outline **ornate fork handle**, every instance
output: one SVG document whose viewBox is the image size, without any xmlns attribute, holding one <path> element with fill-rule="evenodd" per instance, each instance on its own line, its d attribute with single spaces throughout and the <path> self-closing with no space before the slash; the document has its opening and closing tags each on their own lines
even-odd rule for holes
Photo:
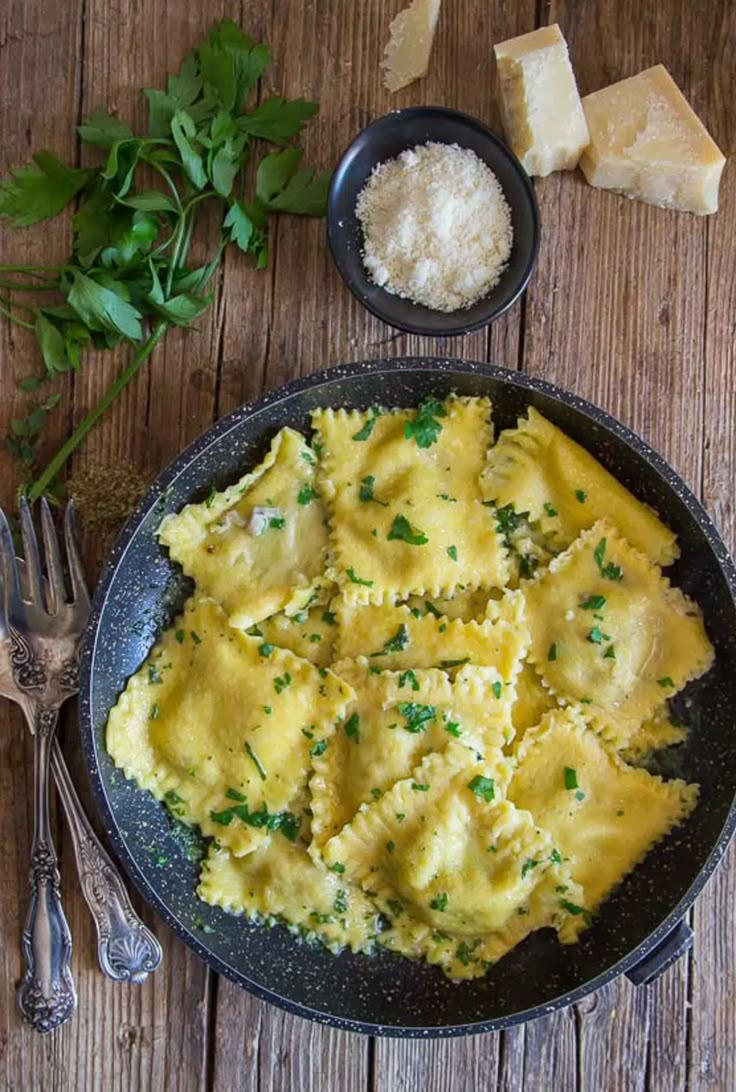
<svg viewBox="0 0 736 1092">
<path fill-rule="evenodd" d="M 22 944 L 26 967 L 17 994 L 18 1006 L 23 1016 L 38 1032 L 50 1031 L 67 1021 L 76 1009 L 76 993 L 70 968 L 72 944 L 68 924 L 62 908 L 57 858 L 51 834 L 49 814 L 49 773 L 51 749 L 58 719 L 58 708 L 35 704 L 30 709 L 34 731 L 34 831 L 31 858 L 31 898 L 22 938 Z"/>
<path fill-rule="evenodd" d="M 98 962 L 104 973 L 114 980 L 142 983 L 161 963 L 162 951 L 157 940 L 135 913 L 115 866 L 99 841 L 84 812 L 57 741 L 53 742 L 52 757 L 53 771 L 71 832 L 76 860 L 83 893 L 94 920 L 98 939 Z"/>
</svg>

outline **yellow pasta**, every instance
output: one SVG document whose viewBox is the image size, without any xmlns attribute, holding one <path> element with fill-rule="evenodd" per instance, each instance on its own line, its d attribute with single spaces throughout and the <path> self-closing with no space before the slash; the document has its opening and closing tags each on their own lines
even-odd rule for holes
<svg viewBox="0 0 736 1092">
<path fill-rule="evenodd" d="M 141 668 L 132 676 L 109 717 L 105 744 L 115 763 L 158 798 L 174 802 L 181 819 L 198 825 L 236 855 L 247 853 L 269 838 L 272 830 L 293 831 L 292 804 L 306 784 L 315 743 L 329 738 L 353 693 L 349 686 L 330 672 L 321 672 L 288 651 L 272 648 L 267 653 L 260 638 L 250 637 L 229 625 L 223 610 L 209 599 L 192 599 L 174 625 L 164 633 Z"/>
<path fill-rule="evenodd" d="M 506 585 L 509 570 L 500 536 L 495 532 L 493 515 L 483 504 L 478 481 L 491 437 L 490 404 L 486 399 L 451 399 L 443 403 L 425 403 L 422 411 L 358 412 L 319 410 L 313 418 L 321 453 L 319 481 L 330 514 L 332 565 L 329 573 L 342 587 L 343 595 L 355 602 L 379 602 L 413 595 L 449 597 L 459 583 L 470 591 Z M 415 426 L 423 431 L 412 435 Z"/>
<path fill-rule="evenodd" d="M 266 457 L 256 469 L 220 493 L 213 493 L 204 503 L 187 505 L 181 512 L 164 518 L 158 532 L 161 543 L 168 547 L 171 557 L 195 580 L 199 593 L 212 596 L 224 606 L 233 625 L 246 628 L 277 612 L 296 613 L 318 597 L 323 586 L 327 539 L 324 507 L 315 486 L 315 457 L 301 434 L 287 428 L 277 434 Z"/>
<path fill-rule="evenodd" d="M 401 672 L 380 671 L 377 675 L 370 661 L 342 661 L 334 669 L 356 694 L 346 711 L 344 720 L 322 754 L 314 758 L 314 774 L 311 781 L 314 846 L 319 848 L 353 818 L 360 806 L 379 798 L 398 781 L 407 777 L 425 754 L 444 750 L 452 740 L 459 740 L 475 753 L 494 753 L 511 737 L 510 710 L 514 695 L 504 684 L 495 668 L 462 667 L 452 682 L 443 671 L 418 669 Z"/>
<path fill-rule="evenodd" d="M 574 710 L 555 710 L 546 714 L 537 728 L 528 729 L 516 752 L 517 767 L 508 790 L 508 797 L 520 808 L 527 809 L 541 827 L 550 832 L 576 883 L 583 887 L 583 908 L 592 913 L 611 890 L 633 869 L 651 846 L 691 812 L 697 801 L 697 787 L 678 780 L 664 781 L 642 769 L 626 766 Z M 562 931 L 571 940 L 585 919 L 580 915 L 572 917 Z"/>
<path fill-rule="evenodd" d="M 587 452 L 530 406 L 526 417 L 519 420 L 516 429 L 505 430 L 489 453 L 487 466 L 483 474 L 483 490 L 485 498 L 494 501 L 499 508 L 512 504 L 515 513 L 526 513 L 530 521 L 537 523 L 551 546 L 558 550 L 566 548 L 580 532 L 591 527 L 599 519 L 608 518 L 636 548 L 661 565 L 670 564 L 679 554 L 675 536 L 650 508 L 640 502 Z"/>
<path fill-rule="evenodd" d="M 622 746 L 663 701 L 709 669 L 714 655 L 697 606 L 663 578 L 657 568 L 625 541 L 611 524 L 602 521 L 581 535 L 567 551 L 555 559 L 544 573 L 524 585 L 528 622 L 533 637 L 528 655 L 547 685 L 562 700 L 585 705 L 608 739 Z"/>
</svg>

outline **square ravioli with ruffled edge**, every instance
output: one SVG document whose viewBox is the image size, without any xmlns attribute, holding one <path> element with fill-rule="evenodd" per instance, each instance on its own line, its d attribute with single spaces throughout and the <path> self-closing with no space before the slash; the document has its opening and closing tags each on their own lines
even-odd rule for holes
<svg viewBox="0 0 736 1092">
<path fill-rule="evenodd" d="M 199 593 L 215 599 L 225 607 L 233 624 L 244 629 L 279 611 L 298 612 L 310 604 L 323 590 L 327 543 L 326 513 L 315 485 L 316 457 L 301 434 L 287 427 L 274 436 L 269 452 L 259 466 L 220 493 L 213 491 L 204 503 L 187 505 L 180 513 L 166 516 L 158 529 L 159 541 L 168 548 L 171 556 L 195 582 Z"/>
<path fill-rule="evenodd" d="M 585 705 L 592 719 L 610 741 L 621 747 L 662 702 L 711 668 L 714 652 L 706 633 L 698 606 L 664 578 L 658 568 L 631 546 L 609 523 L 602 521 L 581 535 L 569 549 L 554 560 L 545 572 L 523 585 L 532 640 L 528 656 L 545 683 L 563 701 Z"/>
<path fill-rule="evenodd" d="M 297 821 L 290 808 L 306 785 L 315 741 L 328 739 L 352 696 L 351 687 L 331 673 L 230 626 L 223 610 L 213 600 L 194 598 L 156 644 L 140 669 L 133 675 L 108 716 L 105 746 L 118 767 L 159 799 L 175 803 L 178 817 L 200 828 L 238 856 L 253 850 L 278 829 L 291 834 Z"/>
<path fill-rule="evenodd" d="M 301 837 L 293 842 L 283 838 L 275 838 L 246 856 L 236 858 L 225 849 L 211 846 L 202 866 L 198 894 L 206 903 L 257 921 L 277 918 L 308 939 L 316 937 L 334 953 L 347 946 L 354 951 L 371 950 L 378 930 L 378 913 L 360 886 L 349 881 L 345 876 L 310 857 Z"/>
<path fill-rule="evenodd" d="M 488 453 L 488 462 L 481 479 L 484 499 L 494 502 L 498 509 L 525 516 L 528 521 L 538 527 L 546 543 L 555 551 L 566 549 L 580 532 L 592 527 L 597 520 L 606 518 L 617 527 L 633 546 L 660 565 L 669 565 L 679 556 L 675 534 L 665 526 L 652 509 L 638 500 L 591 455 L 531 406 L 527 418 L 520 418 L 516 429 L 505 429 Z"/>
<path fill-rule="evenodd" d="M 525 601 L 521 592 L 512 592 L 493 608 L 495 615 L 481 622 L 447 618 L 429 609 L 423 616 L 418 609 L 386 603 L 360 606 L 340 596 L 330 604 L 338 625 L 335 647 L 335 660 L 354 659 L 366 654 L 377 668 L 394 670 L 437 667 L 452 670 L 467 663 L 496 667 L 506 684 L 511 682 L 519 670 L 531 639 L 525 618 Z"/>
<path fill-rule="evenodd" d="M 367 411 L 319 410 L 314 413 L 315 446 L 320 452 L 319 484 L 329 511 L 331 534 L 331 575 L 342 588 L 344 595 L 356 602 L 382 602 L 386 597 L 403 599 L 413 594 L 448 597 L 458 584 L 472 590 L 505 586 L 510 572 L 501 537 L 496 533 L 494 515 L 484 506 L 478 481 L 492 437 L 488 399 L 448 398 L 444 403 L 428 397 L 417 410 Z"/>
<path fill-rule="evenodd" d="M 566 929 L 573 940 L 577 927 L 642 859 L 649 849 L 692 811 L 697 801 L 698 787 L 679 780 L 666 781 L 643 770 L 625 765 L 573 709 L 553 711 L 545 715 L 538 727 L 527 730 L 516 754 L 518 764 L 507 793 L 517 807 L 529 810 L 538 824 L 550 832 L 560 853 L 568 864 L 574 881 L 583 888 L 583 914 L 574 915 Z M 573 901 L 565 892 L 564 901 Z"/>
<path fill-rule="evenodd" d="M 455 738 L 479 755 L 498 751 L 510 735 L 510 707 L 514 699 L 495 668 L 462 667 L 452 682 L 442 670 L 377 671 L 367 660 L 338 662 L 333 670 L 356 692 L 342 723 L 313 760 L 315 769 L 310 784 L 312 799 L 312 829 L 314 848 L 319 848 L 351 820 L 361 805 L 374 801 L 401 779 L 407 777 L 426 753 L 443 750 Z"/>
<path fill-rule="evenodd" d="M 562 928 L 567 914 L 553 888 L 571 881 L 549 833 L 537 827 L 531 815 L 500 798 L 508 778 L 508 761 L 497 753 L 494 759 L 478 761 L 472 751 L 452 741 L 444 752 L 428 755 L 408 779 L 396 783 L 380 800 L 359 811 L 350 824 L 326 844 L 323 855 L 328 865 L 344 867 L 345 874 L 359 881 L 393 924 L 378 940 L 395 951 L 439 964 L 449 977 L 477 977 L 534 929 L 550 926 Z"/>
</svg>

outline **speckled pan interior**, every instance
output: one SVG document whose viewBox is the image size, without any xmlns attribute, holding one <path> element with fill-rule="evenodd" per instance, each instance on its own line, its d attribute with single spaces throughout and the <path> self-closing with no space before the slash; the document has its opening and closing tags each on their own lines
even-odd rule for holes
<svg viewBox="0 0 736 1092">
<path fill-rule="evenodd" d="M 634 966 L 670 932 L 694 900 L 722 856 L 735 825 L 736 757 L 733 716 L 736 693 L 736 571 L 712 522 L 675 472 L 641 440 L 602 411 L 541 381 L 488 365 L 452 360 L 413 358 L 345 365 L 289 384 L 221 420 L 164 471 L 132 516 L 111 552 L 99 586 L 82 656 L 81 729 L 86 762 L 105 827 L 122 862 L 143 895 L 173 929 L 215 969 L 264 998 L 312 1019 L 355 1030 L 390 1035 L 453 1035 L 508 1026 L 570 1003 Z M 303 944 L 281 927 L 261 928 L 202 903 L 195 897 L 196 866 L 188 859 L 163 807 L 117 772 L 103 746 L 106 717 L 129 675 L 141 664 L 160 629 L 170 622 L 190 588 L 153 536 L 163 514 L 205 497 L 212 483 L 223 487 L 261 459 L 274 432 L 286 424 L 307 431 L 309 410 L 322 406 L 414 405 L 429 392 L 441 397 L 450 392 L 491 396 L 497 430 L 512 424 L 532 404 L 585 447 L 641 499 L 654 507 L 678 535 L 683 555 L 669 575 L 703 606 L 708 631 L 718 651 L 714 669 L 677 699 L 677 709 L 691 728 L 686 744 L 667 753 L 660 771 L 701 783 L 701 802 L 687 824 L 655 849 L 613 895 L 578 945 L 563 949 L 549 930 L 532 935 L 482 979 L 454 985 L 435 969 L 387 954 L 334 956 Z"/>
</svg>

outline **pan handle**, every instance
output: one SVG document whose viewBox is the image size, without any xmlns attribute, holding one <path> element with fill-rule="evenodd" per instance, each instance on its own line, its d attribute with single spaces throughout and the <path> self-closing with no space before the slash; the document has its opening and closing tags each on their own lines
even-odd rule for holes
<svg viewBox="0 0 736 1092">
<path fill-rule="evenodd" d="M 684 920 L 679 922 L 651 952 L 626 972 L 626 976 L 635 986 L 648 985 L 657 978 L 692 947 L 694 936 L 693 931 Z"/>
</svg>

